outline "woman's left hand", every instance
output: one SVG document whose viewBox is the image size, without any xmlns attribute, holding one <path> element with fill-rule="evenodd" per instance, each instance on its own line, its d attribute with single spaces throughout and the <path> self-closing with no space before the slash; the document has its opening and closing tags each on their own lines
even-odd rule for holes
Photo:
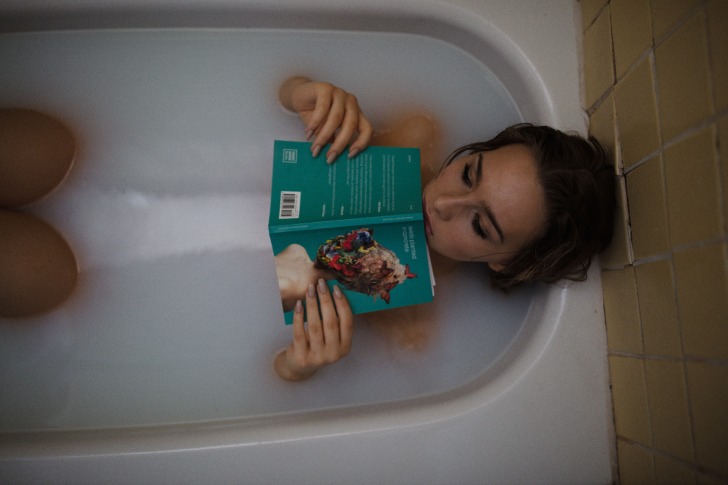
<svg viewBox="0 0 728 485">
<path fill-rule="evenodd" d="M 363 114 L 354 95 L 338 87 L 326 82 L 314 82 L 304 77 L 293 77 L 284 82 L 279 91 L 279 99 L 285 108 L 298 113 L 304 123 L 307 139 L 313 138 L 312 151 L 315 158 L 326 143 L 332 142 L 326 156 L 327 162 L 332 163 L 336 157 L 342 153 L 346 146 L 350 142 L 349 157 L 352 157 L 366 148 L 372 140 L 373 128 L 370 122 Z"/>
</svg>

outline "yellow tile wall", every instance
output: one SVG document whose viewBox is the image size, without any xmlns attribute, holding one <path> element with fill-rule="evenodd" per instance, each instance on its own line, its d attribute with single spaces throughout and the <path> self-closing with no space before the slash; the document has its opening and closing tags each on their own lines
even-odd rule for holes
<svg viewBox="0 0 728 485">
<path fill-rule="evenodd" d="M 590 133 L 613 153 L 619 185 L 615 240 L 601 257 L 602 277 L 616 438 L 615 449 L 617 483 L 728 483 L 728 0 L 580 0 L 584 39 L 583 105 L 590 118 Z"/>
</svg>

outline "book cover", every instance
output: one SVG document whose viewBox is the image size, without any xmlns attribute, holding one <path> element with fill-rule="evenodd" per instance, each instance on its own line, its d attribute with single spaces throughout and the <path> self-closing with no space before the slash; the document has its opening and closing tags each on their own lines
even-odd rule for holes
<svg viewBox="0 0 728 485">
<path fill-rule="evenodd" d="M 427 250 L 422 211 L 419 150 L 414 148 L 380 147 L 372 146 L 349 160 L 345 152 L 331 165 L 312 157 L 310 142 L 275 141 L 269 231 L 275 259 L 286 323 L 292 323 L 292 309 L 296 299 L 302 299 L 308 283 L 322 277 L 331 285 L 336 281 L 348 298 L 354 314 L 376 311 L 432 301 L 434 284 Z"/>
</svg>

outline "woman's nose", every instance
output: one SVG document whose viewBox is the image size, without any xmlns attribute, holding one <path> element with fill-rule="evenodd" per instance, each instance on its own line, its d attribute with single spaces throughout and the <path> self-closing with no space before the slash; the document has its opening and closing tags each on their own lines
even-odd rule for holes
<svg viewBox="0 0 728 485">
<path fill-rule="evenodd" d="M 467 194 L 441 194 L 432 201 L 432 208 L 439 218 L 446 220 L 451 219 L 461 212 L 467 209 L 472 205 Z"/>
</svg>

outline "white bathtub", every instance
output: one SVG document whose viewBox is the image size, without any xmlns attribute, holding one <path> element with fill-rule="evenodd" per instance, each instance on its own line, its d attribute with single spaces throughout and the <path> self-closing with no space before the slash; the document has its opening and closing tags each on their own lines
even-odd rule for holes
<svg viewBox="0 0 728 485">
<path fill-rule="evenodd" d="M 269 172 L 268 157 L 273 138 L 301 138 L 299 123 L 275 105 L 276 84 L 287 75 L 302 72 L 351 87 L 375 121 L 386 118 L 387 110 L 425 104 L 451 123 L 444 136 L 454 146 L 486 136 L 519 119 L 585 132 L 585 118 L 579 106 L 578 6 L 570 1 L 246 1 L 9 1 L 0 5 L 0 32 L 27 32 L 0 36 L 0 106 L 26 106 L 53 112 L 72 125 L 80 142 L 79 161 L 67 183 L 49 198 L 27 209 L 52 222 L 71 241 L 83 269 L 78 290 L 64 307 L 28 322 L 0 321 L 0 483 L 140 483 L 610 483 L 612 434 L 599 270 L 593 269 L 586 283 L 529 288 L 508 297 L 491 292 L 475 268 L 463 268 L 438 280 L 434 344 L 421 353 L 397 349 L 366 325 L 359 326 L 351 356 L 302 385 L 277 381 L 270 368 L 272 353 L 286 343 L 290 332 L 281 323 L 266 235 L 251 235 L 243 227 L 264 231 Z M 244 51 L 256 47 L 275 50 L 251 67 Z M 454 89 L 444 97 L 435 80 L 444 70 Z M 401 84 L 388 93 L 390 77 Z"/>
</svg>

